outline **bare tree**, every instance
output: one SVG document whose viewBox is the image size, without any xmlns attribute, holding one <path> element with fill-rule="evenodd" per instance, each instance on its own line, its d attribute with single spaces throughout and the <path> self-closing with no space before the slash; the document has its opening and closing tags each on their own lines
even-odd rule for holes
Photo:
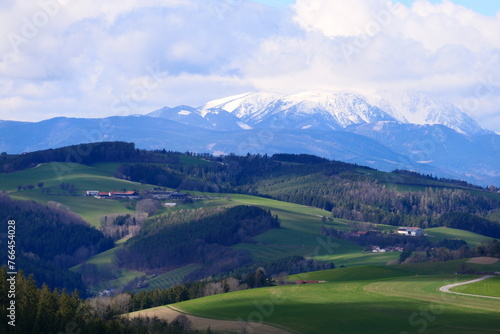
<svg viewBox="0 0 500 334">
<path fill-rule="evenodd" d="M 229 292 L 238 291 L 242 288 L 240 288 L 240 283 L 238 279 L 231 277 L 226 280 L 226 283 L 229 288 Z"/>
<path fill-rule="evenodd" d="M 107 297 L 98 297 L 92 298 L 88 300 L 88 304 L 95 313 L 98 318 L 103 319 L 105 318 L 110 309 L 111 301 L 111 297 L 105 296 Z"/>
<path fill-rule="evenodd" d="M 158 202 L 152 199 L 139 200 L 136 206 L 136 210 L 140 212 L 146 213 L 150 216 L 155 214 L 158 210 L 159 206 L 158 207 Z"/>
<path fill-rule="evenodd" d="M 121 294 L 116 295 L 112 300 L 110 305 L 112 310 L 118 314 L 123 314 L 127 312 L 128 312 L 130 304 L 131 297 L 129 294 L 125 293 L 121 293 Z"/>
<path fill-rule="evenodd" d="M 192 330 L 192 323 L 185 314 L 179 314 L 173 321 L 179 323 L 180 327 L 186 332 Z"/>
</svg>

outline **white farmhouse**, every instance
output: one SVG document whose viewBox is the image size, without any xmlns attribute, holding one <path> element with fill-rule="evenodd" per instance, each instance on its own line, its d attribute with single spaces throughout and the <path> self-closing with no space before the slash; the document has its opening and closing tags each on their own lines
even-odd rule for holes
<svg viewBox="0 0 500 334">
<path fill-rule="evenodd" d="M 423 233 L 422 229 L 415 227 L 400 227 L 399 229 L 398 227 L 397 233 L 400 234 L 410 236 L 422 236 L 423 234 Z"/>
</svg>

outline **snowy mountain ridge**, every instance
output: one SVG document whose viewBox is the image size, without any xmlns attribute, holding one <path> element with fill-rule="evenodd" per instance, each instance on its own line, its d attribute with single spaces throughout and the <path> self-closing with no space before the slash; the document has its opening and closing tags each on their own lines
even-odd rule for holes
<svg viewBox="0 0 500 334">
<path fill-rule="evenodd" d="M 366 97 L 360 94 L 343 91 L 336 92 L 316 90 L 287 95 L 265 92 L 247 93 L 211 101 L 198 108 L 187 107 L 182 110 L 178 107 L 169 109 L 178 111 L 174 114 L 154 112 L 148 116 L 165 118 L 186 124 L 221 130 L 226 130 L 264 128 L 279 126 L 294 129 L 342 130 L 352 126 L 387 121 L 406 124 L 429 125 L 443 125 L 464 135 L 471 136 L 492 133 L 480 127 L 473 119 L 451 103 L 421 93 L 409 92 L 380 92 L 377 97 Z M 205 122 L 198 119 L 194 122 L 192 112 L 209 121 Z"/>
</svg>

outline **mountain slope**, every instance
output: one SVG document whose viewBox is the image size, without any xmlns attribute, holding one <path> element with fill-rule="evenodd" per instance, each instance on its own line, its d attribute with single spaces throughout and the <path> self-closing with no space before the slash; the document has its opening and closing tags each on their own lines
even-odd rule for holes
<svg viewBox="0 0 500 334">
<path fill-rule="evenodd" d="M 480 135 L 489 134 L 492 132 L 482 128 L 469 116 L 463 112 L 456 106 L 448 102 L 421 93 L 411 92 L 390 92 L 384 91 L 378 98 L 372 99 L 372 103 L 380 107 L 399 121 L 405 123 L 423 125 L 427 124 L 432 125 L 443 125 L 456 131 L 462 134 L 471 135 Z"/>
<path fill-rule="evenodd" d="M 466 176 L 473 179 L 496 182 L 500 176 L 500 170 L 496 165 L 500 158 L 500 136 L 492 133 L 473 136 L 465 136 L 443 125 L 421 125 L 403 124 L 391 122 L 381 122 L 373 124 L 367 124 L 349 128 L 351 132 L 371 138 L 396 152 L 410 157 L 407 169 L 412 170 L 418 169 L 418 166 L 411 166 L 410 160 L 417 161 L 418 165 L 427 164 L 437 166 L 450 166 L 448 170 L 459 170 L 464 171 Z"/>
</svg>

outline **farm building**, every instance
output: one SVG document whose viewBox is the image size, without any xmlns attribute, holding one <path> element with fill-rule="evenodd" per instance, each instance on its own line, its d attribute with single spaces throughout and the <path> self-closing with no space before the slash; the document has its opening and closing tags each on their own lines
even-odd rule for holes
<svg viewBox="0 0 500 334">
<path fill-rule="evenodd" d="M 375 253 L 382 253 L 386 252 L 386 249 L 381 248 L 378 246 L 372 246 L 372 252 Z"/>
<path fill-rule="evenodd" d="M 400 227 L 399 229 L 398 227 L 397 233 L 399 234 L 411 236 L 421 236 L 423 235 L 423 231 L 419 228 L 415 227 Z"/>
<path fill-rule="evenodd" d="M 170 191 L 152 191 L 148 192 L 148 195 L 151 195 L 153 198 L 158 199 L 167 199 L 171 197 L 172 192 Z"/>
<path fill-rule="evenodd" d="M 109 192 L 93 191 L 88 191 L 86 192 L 87 196 L 93 196 L 99 198 L 108 198 L 119 199 L 121 198 L 136 199 L 138 198 L 138 194 L 134 191 L 119 192 L 113 191 Z"/>
<path fill-rule="evenodd" d="M 109 192 L 109 196 L 116 199 L 123 198 L 133 199 L 138 197 L 138 195 L 135 191 L 131 191 L 121 192 L 111 191 L 113 192 Z"/>
<path fill-rule="evenodd" d="M 169 207 L 176 207 L 177 205 L 177 203 L 172 203 L 166 202 L 168 203 L 164 203 L 164 206 Z"/>
<path fill-rule="evenodd" d="M 181 193 L 177 192 L 173 192 L 170 196 L 171 199 L 184 199 L 189 195 Z"/>
</svg>

